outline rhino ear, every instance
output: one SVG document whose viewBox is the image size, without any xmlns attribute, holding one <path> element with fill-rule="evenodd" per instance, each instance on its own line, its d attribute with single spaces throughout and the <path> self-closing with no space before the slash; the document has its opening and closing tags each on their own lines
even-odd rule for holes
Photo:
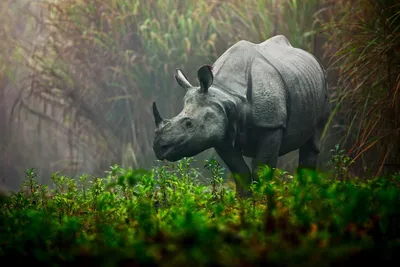
<svg viewBox="0 0 400 267">
<path fill-rule="evenodd" d="M 190 83 L 187 78 L 181 70 L 182 69 L 176 69 L 175 78 L 179 85 L 185 89 L 186 90 L 187 90 L 193 87 Z"/>
<path fill-rule="evenodd" d="M 203 65 L 198 71 L 198 78 L 200 85 L 200 92 L 202 93 L 206 93 L 208 92 L 208 88 L 212 85 L 213 81 L 213 79 L 212 66 L 208 65 Z"/>
</svg>

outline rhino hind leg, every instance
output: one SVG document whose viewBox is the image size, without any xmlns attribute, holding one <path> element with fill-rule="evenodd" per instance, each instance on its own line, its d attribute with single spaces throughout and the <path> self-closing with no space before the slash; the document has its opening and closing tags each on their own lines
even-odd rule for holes
<svg viewBox="0 0 400 267">
<path fill-rule="evenodd" d="M 299 148 L 299 168 L 306 168 L 310 169 L 315 170 L 317 166 L 317 163 L 318 155 L 320 151 L 318 147 L 319 138 L 319 134 L 315 133 L 314 133 L 312 137 L 303 145 Z"/>
<path fill-rule="evenodd" d="M 320 152 L 319 145 L 322 133 L 329 118 L 330 112 L 330 107 L 328 98 L 327 97 L 325 107 L 324 114 L 318 123 L 313 135 L 311 137 L 306 143 L 299 148 L 299 168 L 307 168 L 311 169 L 316 170 L 317 164 L 318 155 Z"/>
</svg>

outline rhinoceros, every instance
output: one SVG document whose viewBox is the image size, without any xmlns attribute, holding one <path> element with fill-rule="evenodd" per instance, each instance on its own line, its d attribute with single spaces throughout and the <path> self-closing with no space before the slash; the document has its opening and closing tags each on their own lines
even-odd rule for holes
<svg viewBox="0 0 400 267">
<path fill-rule="evenodd" d="M 191 157 L 209 148 L 214 148 L 235 178 L 236 192 L 239 197 L 250 196 L 249 187 L 252 181 L 257 179 L 259 168 L 266 165 L 272 168 L 276 168 L 278 157 L 295 150 L 299 149 L 299 167 L 316 169 L 320 138 L 330 113 L 326 71 L 318 60 L 311 54 L 301 49 L 293 47 L 285 36 L 278 35 L 257 44 L 243 40 L 236 43 L 224 52 L 213 64 L 200 67 L 197 74 L 199 86 L 193 86 L 181 70 L 177 69 L 175 75 L 176 82 L 186 90 L 183 110 L 176 116 L 171 119 L 163 119 L 153 101 L 153 111 L 156 127 L 153 148 L 156 158 L 160 160 L 176 161 L 186 157 Z M 252 173 L 242 156 L 251 157 Z"/>
</svg>

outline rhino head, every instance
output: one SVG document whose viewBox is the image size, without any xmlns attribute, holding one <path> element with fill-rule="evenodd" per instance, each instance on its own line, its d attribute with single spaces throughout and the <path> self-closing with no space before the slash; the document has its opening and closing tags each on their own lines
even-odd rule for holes
<svg viewBox="0 0 400 267">
<path fill-rule="evenodd" d="M 213 79 L 212 67 L 208 65 L 201 67 L 198 71 L 198 79 L 200 86 L 196 87 L 192 86 L 180 69 L 176 71 L 175 77 L 178 84 L 186 90 L 184 98 L 184 108 L 178 115 L 170 119 L 164 119 L 160 114 L 155 103 L 153 101 L 153 111 L 156 127 L 153 148 L 157 159 L 161 160 L 176 161 L 186 157 L 191 157 L 203 151 L 212 147 L 223 140 L 227 129 L 227 117 L 224 109 L 217 99 L 218 90 L 212 87 Z"/>
</svg>

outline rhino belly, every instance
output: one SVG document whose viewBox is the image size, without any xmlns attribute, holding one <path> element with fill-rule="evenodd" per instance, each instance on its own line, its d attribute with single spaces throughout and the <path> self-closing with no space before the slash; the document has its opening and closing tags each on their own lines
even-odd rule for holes
<svg viewBox="0 0 400 267">
<path fill-rule="evenodd" d="M 281 147 L 279 152 L 279 156 L 285 155 L 286 154 L 292 151 L 299 149 L 301 145 L 302 145 L 308 141 L 311 137 L 314 132 L 315 128 L 315 126 L 310 124 L 311 123 L 306 123 L 309 127 L 307 128 L 303 128 L 299 129 L 289 128 L 285 129 L 283 136 Z"/>
</svg>

